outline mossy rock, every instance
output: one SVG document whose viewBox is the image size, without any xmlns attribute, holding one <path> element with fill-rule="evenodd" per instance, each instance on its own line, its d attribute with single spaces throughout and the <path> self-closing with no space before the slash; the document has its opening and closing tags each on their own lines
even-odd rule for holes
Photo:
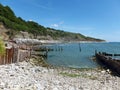
<svg viewBox="0 0 120 90">
<path fill-rule="evenodd" d="M 37 56 L 36 56 L 32 57 L 32 59 L 30 61 L 33 65 L 45 67 L 49 67 L 49 65 L 44 59 L 44 58 Z"/>
</svg>

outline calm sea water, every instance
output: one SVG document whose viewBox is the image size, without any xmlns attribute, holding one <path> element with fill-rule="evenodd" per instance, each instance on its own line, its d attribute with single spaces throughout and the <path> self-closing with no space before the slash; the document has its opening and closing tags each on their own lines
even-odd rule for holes
<svg viewBox="0 0 120 90">
<path fill-rule="evenodd" d="M 95 50 L 109 53 L 119 53 L 120 55 L 120 43 L 110 42 L 112 43 L 79 43 L 81 44 L 76 43 L 62 44 L 55 44 L 51 46 L 48 47 L 55 49 L 54 50 L 54 51 L 49 52 L 48 55 L 47 62 L 52 65 L 59 66 L 69 67 L 76 68 L 95 68 L 99 66 L 98 64 L 91 59 L 94 54 L 95 56 Z M 63 49 L 59 51 L 58 49 L 61 48 Z M 81 51 L 80 49 L 79 47 L 81 47 Z M 116 57 L 114 58 L 118 58 L 120 57 Z"/>
</svg>

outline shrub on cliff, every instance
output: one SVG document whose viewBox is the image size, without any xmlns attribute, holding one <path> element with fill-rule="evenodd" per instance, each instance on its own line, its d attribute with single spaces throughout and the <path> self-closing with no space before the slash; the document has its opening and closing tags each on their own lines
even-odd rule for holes
<svg viewBox="0 0 120 90">
<path fill-rule="evenodd" d="M 5 54 L 5 47 L 4 43 L 0 38 L 0 56 Z"/>
</svg>

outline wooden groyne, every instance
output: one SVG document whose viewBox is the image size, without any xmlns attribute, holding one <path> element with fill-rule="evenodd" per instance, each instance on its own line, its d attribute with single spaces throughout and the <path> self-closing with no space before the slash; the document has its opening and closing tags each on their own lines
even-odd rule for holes
<svg viewBox="0 0 120 90">
<path fill-rule="evenodd" d="M 5 54 L 4 55 L 0 55 L 0 65 L 9 64 L 18 62 L 26 60 L 26 58 L 30 57 L 31 53 L 30 49 L 22 49 L 19 45 L 17 46 L 13 46 L 15 45 L 7 47 L 5 49 Z"/>
<path fill-rule="evenodd" d="M 120 75 L 120 60 L 112 59 L 110 56 L 112 55 L 108 56 L 107 54 L 107 56 L 103 53 L 99 53 L 101 52 L 95 54 L 96 58 L 98 61 L 99 62 L 107 67 L 112 71 L 119 75 Z"/>
<path fill-rule="evenodd" d="M 4 55 L 0 55 L 0 65 L 8 64 L 15 63 L 23 61 L 27 59 L 28 61 L 28 59 L 33 57 L 36 56 L 40 57 L 47 58 L 48 54 L 47 56 L 48 52 L 49 51 L 53 49 L 51 49 L 47 50 L 49 49 L 44 49 L 44 50 L 40 48 L 36 49 L 34 49 L 32 45 L 20 44 L 15 44 L 11 43 L 13 44 L 9 46 L 6 46 L 5 50 L 5 54 Z"/>
<path fill-rule="evenodd" d="M 49 57 L 48 56 L 48 52 L 51 51 L 63 51 L 63 50 L 62 46 L 57 46 L 57 49 L 52 48 L 45 46 L 47 47 L 43 46 L 44 47 L 40 46 L 42 47 L 39 46 L 43 44 L 38 40 L 34 39 L 19 39 L 19 38 L 14 40 L 8 41 L 5 42 L 6 50 L 5 48 L 5 53 L 4 55 L 0 55 L 0 65 L 7 64 L 15 63 L 18 62 L 26 60 L 27 58 L 31 58 L 32 57 L 37 56 L 45 58 Z"/>
</svg>

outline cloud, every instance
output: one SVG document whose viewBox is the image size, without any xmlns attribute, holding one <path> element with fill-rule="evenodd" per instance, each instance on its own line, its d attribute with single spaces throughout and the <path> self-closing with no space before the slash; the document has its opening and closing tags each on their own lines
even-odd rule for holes
<svg viewBox="0 0 120 90">
<path fill-rule="evenodd" d="M 95 28 L 91 27 L 81 27 L 77 29 L 81 30 L 95 30 Z"/>
<path fill-rule="evenodd" d="M 50 25 L 55 28 L 61 27 L 62 24 L 64 24 L 64 21 L 61 21 L 61 22 Z"/>
<path fill-rule="evenodd" d="M 83 30 L 81 31 L 87 30 L 85 31 L 90 30 L 95 30 L 97 28 L 91 27 L 79 27 L 67 26 L 62 27 L 65 29 L 74 30 Z"/>
<path fill-rule="evenodd" d="M 34 21 L 31 19 L 27 21 L 32 21 L 30 22 Z"/>
<path fill-rule="evenodd" d="M 44 3 L 44 0 L 41 1 L 39 0 L 36 1 L 32 0 L 28 2 L 26 2 L 33 6 L 39 8 L 47 10 L 52 10 L 53 8 L 49 5 L 46 4 L 48 3 Z M 25 2 L 25 1 L 24 0 L 24 2 Z"/>
<path fill-rule="evenodd" d="M 52 24 L 51 26 L 56 28 L 60 26 L 57 24 Z"/>
<path fill-rule="evenodd" d="M 62 21 L 58 23 L 61 25 L 64 24 L 64 21 Z"/>
<path fill-rule="evenodd" d="M 43 9 L 51 10 L 53 8 L 49 7 L 45 6 L 46 5 L 35 4 L 35 6 Z"/>
</svg>

